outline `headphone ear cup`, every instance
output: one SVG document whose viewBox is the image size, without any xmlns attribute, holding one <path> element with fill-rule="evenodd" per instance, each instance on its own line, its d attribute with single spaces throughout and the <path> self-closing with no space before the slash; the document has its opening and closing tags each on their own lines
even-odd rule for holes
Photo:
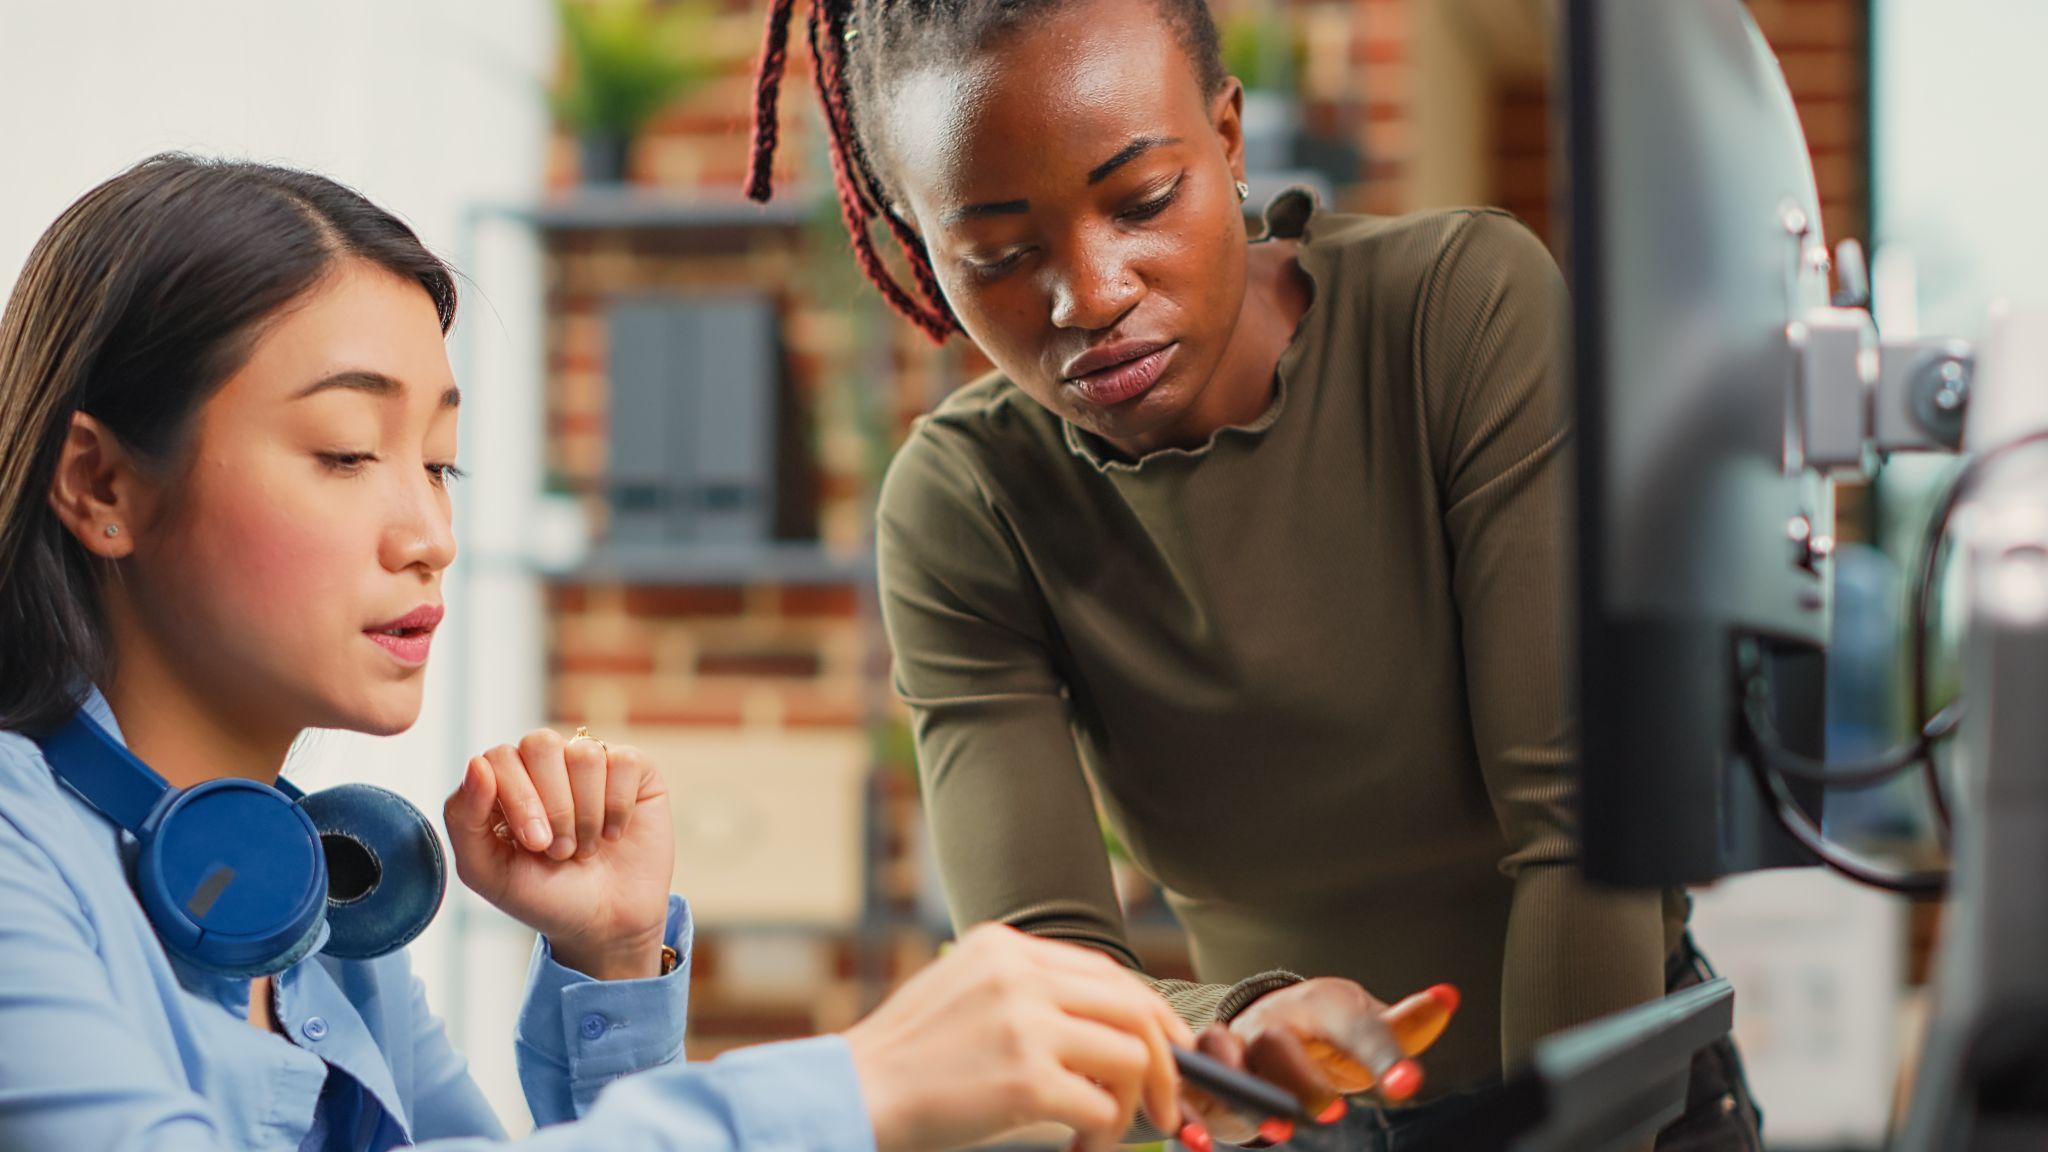
<svg viewBox="0 0 2048 1152">
<path fill-rule="evenodd" d="M 260 963 L 243 966 L 221 963 L 213 963 L 208 969 L 223 975 L 240 978 L 251 978 L 276 975 L 295 965 L 320 948 L 326 937 L 327 923 L 324 915 L 315 919 L 305 933 L 285 949 Z"/>
<path fill-rule="evenodd" d="M 370 959 L 393 952 L 411 942 L 431 923 L 444 897 L 447 872 L 438 835 L 424 814 L 396 793 L 370 785 L 351 783 L 307 795 L 299 804 L 316 828 L 325 859 L 328 882 L 326 919 L 330 934 L 322 952 L 344 959 Z"/>
<path fill-rule="evenodd" d="M 328 880 L 311 821 L 283 793 L 247 779 L 223 778 L 167 795 L 139 828 L 135 875 L 136 893 L 167 951 L 195 965 L 231 975 L 260 975 L 283 971 L 319 943 Z"/>
</svg>

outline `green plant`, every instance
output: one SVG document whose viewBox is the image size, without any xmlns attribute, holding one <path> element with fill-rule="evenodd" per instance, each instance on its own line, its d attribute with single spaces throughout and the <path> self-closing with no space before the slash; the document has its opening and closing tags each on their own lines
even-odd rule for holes
<svg viewBox="0 0 2048 1152">
<path fill-rule="evenodd" d="M 867 728 L 871 763 L 886 770 L 898 773 L 913 783 L 918 779 L 914 737 L 908 725 L 898 718 L 891 716 L 875 720 Z"/>
<path fill-rule="evenodd" d="M 1222 20 L 1220 32 L 1223 61 L 1226 71 L 1240 80 L 1248 91 L 1284 90 L 1290 87 L 1299 70 L 1304 50 L 1284 12 L 1246 12 Z"/>
<path fill-rule="evenodd" d="M 709 78 L 713 65 L 696 46 L 704 42 L 701 27 L 709 12 L 701 3 L 656 6 L 645 0 L 556 0 L 567 67 L 551 101 L 556 115 L 565 126 L 579 133 L 632 137 L 665 106 Z"/>
</svg>

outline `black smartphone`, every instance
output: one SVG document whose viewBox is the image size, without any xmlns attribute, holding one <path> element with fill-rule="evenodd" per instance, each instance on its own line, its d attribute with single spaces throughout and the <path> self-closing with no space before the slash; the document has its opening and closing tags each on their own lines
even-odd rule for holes
<svg viewBox="0 0 2048 1152">
<path fill-rule="evenodd" d="M 1281 1118 L 1309 1124 L 1316 1123 L 1316 1118 L 1307 1114 L 1298 1099 L 1290 1092 L 1271 1082 L 1234 1068 L 1201 1053 L 1176 1046 L 1173 1051 L 1176 1064 L 1184 1079 L 1219 1099 L 1259 1118 Z"/>
</svg>

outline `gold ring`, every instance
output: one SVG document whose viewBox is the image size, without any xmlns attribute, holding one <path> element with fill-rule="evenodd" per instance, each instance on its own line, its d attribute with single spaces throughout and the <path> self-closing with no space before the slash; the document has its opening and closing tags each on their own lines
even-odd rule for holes
<svg viewBox="0 0 2048 1152">
<path fill-rule="evenodd" d="M 579 740 L 589 740 L 597 743 L 608 753 L 609 749 L 605 741 L 589 733 L 586 727 L 579 725 L 567 743 L 572 744 Z"/>
</svg>

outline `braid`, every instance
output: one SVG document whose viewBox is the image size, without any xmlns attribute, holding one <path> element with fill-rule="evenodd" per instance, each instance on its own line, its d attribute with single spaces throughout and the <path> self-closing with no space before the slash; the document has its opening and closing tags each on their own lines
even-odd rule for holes
<svg viewBox="0 0 2048 1152">
<path fill-rule="evenodd" d="M 854 95 L 845 75 L 853 42 L 847 26 L 848 10 L 839 7 L 830 19 L 831 40 L 836 50 L 835 85 L 841 125 L 837 135 L 863 185 L 855 193 L 865 192 L 869 216 L 881 216 L 895 237 L 913 275 L 930 308 L 927 317 L 910 316 L 938 342 L 943 342 L 946 334 L 959 328 L 939 284 L 923 240 L 890 205 L 890 199 L 870 160 L 863 135 L 858 130 L 853 109 Z"/>
<path fill-rule="evenodd" d="M 849 0 L 812 0 L 807 23 L 816 85 L 825 115 L 835 188 L 858 265 L 895 309 L 912 321 L 937 344 L 959 328 L 937 282 L 921 239 L 891 210 L 854 124 L 846 78 Z M 787 66 L 788 23 L 793 17 L 794 0 L 772 0 L 760 67 L 758 71 L 747 196 L 761 203 L 772 197 L 772 159 L 779 140 L 777 121 L 780 83 Z M 905 254 L 925 301 L 917 300 L 897 282 L 873 245 L 870 223 L 877 215 L 886 218 Z"/>
<path fill-rule="evenodd" d="M 777 114 L 780 86 L 787 64 L 788 25 L 793 12 L 794 0 L 771 0 L 760 66 L 757 73 L 750 153 L 750 169 L 745 191 L 749 198 L 765 204 L 772 195 L 772 162 L 779 140 L 779 118 Z"/>
<path fill-rule="evenodd" d="M 820 14 L 825 5 L 814 3 L 809 19 L 818 90 L 825 111 L 837 192 L 859 266 L 891 304 L 939 344 L 958 326 L 940 294 L 921 241 L 903 246 L 920 283 L 937 307 L 929 307 L 913 298 L 893 277 L 873 245 L 870 223 L 878 213 L 896 222 L 896 218 L 884 205 L 875 203 L 879 183 L 864 163 L 851 115 L 845 80 L 844 8 Z"/>
<path fill-rule="evenodd" d="M 989 48 L 999 36 L 1067 0 L 810 0 L 808 27 L 816 86 L 826 125 L 835 189 L 858 265 L 895 309 L 940 344 L 960 327 L 940 285 L 921 236 L 897 213 L 860 129 L 856 107 L 871 103 L 888 79 L 924 59 L 952 60 Z M 747 197 L 765 204 L 772 196 L 772 162 L 779 140 L 777 112 L 795 0 L 770 0 L 761 58 L 756 78 Z M 1206 94 L 1214 95 L 1225 81 L 1217 30 L 1205 0 L 1151 0 L 1175 30 Z M 873 244 L 872 224 L 879 216 L 886 224 L 905 258 L 918 294 L 900 285 Z"/>
</svg>

